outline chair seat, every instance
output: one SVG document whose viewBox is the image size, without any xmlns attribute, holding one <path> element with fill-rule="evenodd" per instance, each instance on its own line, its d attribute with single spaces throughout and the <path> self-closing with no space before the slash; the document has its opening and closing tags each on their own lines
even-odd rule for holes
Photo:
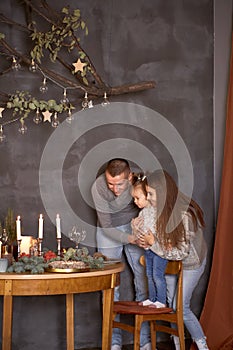
<svg viewBox="0 0 233 350">
<path fill-rule="evenodd" d="M 157 308 L 149 306 L 145 306 L 139 305 L 139 302 L 133 301 L 115 301 L 114 304 L 113 308 L 113 312 L 117 314 L 132 314 L 137 315 L 135 314 L 145 315 L 170 313 L 174 311 L 172 310 L 174 309 L 166 307 L 162 308 Z"/>
<path fill-rule="evenodd" d="M 158 331 L 179 337 L 180 345 L 180 350 L 185 350 L 183 314 L 183 300 L 182 296 L 183 284 L 182 261 L 169 261 L 166 268 L 166 274 L 177 276 L 177 282 L 176 286 L 177 290 L 175 301 L 176 301 L 176 310 L 167 307 L 163 308 L 157 308 L 150 306 L 139 305 L 139 302 L 131 301 L 115 301 L 113 305 L 113 314 L 112 329 L 117 328 L 133 334 L 134 340 L 134 350 L 140 350 L 140 335 L 143 322 L 149 322 L 150 328 L 152 349 L 156 349 L 156 338 Z M 133 315 L 134 321 L 128 319 L 128 317 L 117 317 L 117 316 Z M 170 325 L 176 324 L 175 328 Z"/>
</svg>

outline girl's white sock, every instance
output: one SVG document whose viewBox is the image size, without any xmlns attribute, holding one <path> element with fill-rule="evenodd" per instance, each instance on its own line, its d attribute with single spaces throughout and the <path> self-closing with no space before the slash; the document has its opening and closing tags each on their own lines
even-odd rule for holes
<svg viewBox="0 0 233 350">
<path fill-rule="evenodd" d="M 195 341 L 196 344 L 199 350 L 209 350 L 208 346 L 206 342 L 206 339 L 205 338 L 201 338 L 201 339 Z"/>
</svg>

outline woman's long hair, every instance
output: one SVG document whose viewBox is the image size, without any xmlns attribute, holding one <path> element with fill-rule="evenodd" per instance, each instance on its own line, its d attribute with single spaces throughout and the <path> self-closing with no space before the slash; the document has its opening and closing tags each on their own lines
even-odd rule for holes
<svg viewBox="0 0 233 350">
<path fill-rule="evenodd" d="M 192 198 L 189 198 L 179 190 L 173 178 L 164 170 L 156 170 L 147 177 L 148 186 L 156 190 L 156 199 L 157 217 L 156 226 L 157 236 L 160 243 L 166 246 L 171 244 L 174 247 L 178 247 L 184 239 L 186 239 L 184 223 L 182 219 L 185 213 L 189 213 L 192 219 L 194 231 L 197 231 L 198 225 L 205 226 L 202 209 L 199 206 Z"/>
</svg>

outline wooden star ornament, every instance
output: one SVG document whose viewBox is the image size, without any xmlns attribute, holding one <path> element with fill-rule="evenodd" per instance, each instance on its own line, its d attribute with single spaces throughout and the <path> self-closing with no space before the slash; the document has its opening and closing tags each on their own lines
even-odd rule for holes
<svg viewBox="0 0 233 350">
<path fill-rule="evenodd" d="M 43 122 L 46 122 L 47 121 L 51 123 L 51 119 L 52 113 L 47 110 L 48 111 L 42 112 L 43 116 L 44 117 Z"/>
<path fill-rule="evenodd" d="M 72 64 L 75 68 L 75 73 L 79 72 L 77 71 L 83 72 L 83 70 L 86 65 L 86 63 L 81 61 L 79 58 L 75 63 L 72 63 Z"/>
<path fill-rule="evenodd" d="M 0 108 L 0 118 L 2 118 L 3 117 L 2 112 L 6 109 L 1 107 Z"/>
</svg>

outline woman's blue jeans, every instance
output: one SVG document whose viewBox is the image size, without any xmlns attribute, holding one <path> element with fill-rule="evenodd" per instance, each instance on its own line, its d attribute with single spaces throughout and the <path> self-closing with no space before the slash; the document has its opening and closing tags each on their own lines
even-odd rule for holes
<svg viewBox="0 0 233 350">
<path fill-rule="evenodd" d="M 149 249 L 145 250 L 146 270 L 146 271 L 148 282 L 149 299 L 153 302 L 158 301 L 166 305 L 167 294 L 166 291 L 166 285 L 165 272 L 167 264 L 167 260 L 162 258 Z"/>
<path fill-rule="evenodd" d="M 123 249 L 124 249 L 127 260 L 132 270 L 134 278 L 135 296 L 137 301 L 144 301 L 147 297 L 147 283 L 146 279 L 145 268 L 139 263 L 140 256 L 144 254 L 144 250 L 136 245 L 132 244 L 123 244 L 109 238 L 103 231 L 100 227 L 97 227 L 97 245 L 98 251 L 110 258 L 118 259 L 122 258 Z M 150 332 L 148 323 L 144 322 L 141 329 L 140 342 L 140 346 L 144 346 L 146 344 L 150 342 Z M 113 330 L 112 341 L 112 345 L 117 345 L 122 346 L 122 337 L 121 330 L 116 328 Z M 130 222 L 129 224 L 117 227 L 117 229 L 126 232 L 131 233 L 131 227 Z M 119 286 L 115 288 L 114 295 L 114 300 L 118 302 L 120 294 Z"/>
<path fill-rule="evenodd" d="M 204 333 L 200 324 L 196 316 L 192 311 L 190 307 L 191 298 L 194 290 L 198 283 L 198 282 L 204 271 L 206 263 L 206 258 L 202 263 L 202 264 L 198 269 L 188 270 L 183 269 L 183 313 L 184 323 L 191 336 L 193 340 L 198 340 L 205 337 Z M 168 296 L 168 302 L 170 307 L 176 308 L 175 302 L 176 298 L 175 299 L 176 291 L 176 280 L 175 276 L 170 275 L 166 275 L 167 286 Z"/>
</svg>

